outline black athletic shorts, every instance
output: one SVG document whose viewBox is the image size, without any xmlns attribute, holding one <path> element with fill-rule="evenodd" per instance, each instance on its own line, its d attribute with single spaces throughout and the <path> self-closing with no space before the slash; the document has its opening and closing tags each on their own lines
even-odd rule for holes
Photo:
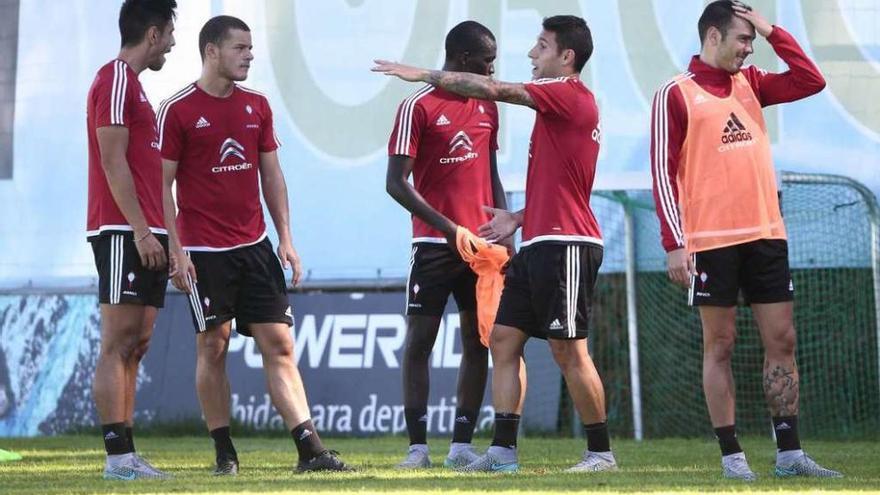
<svg viewBox="0 0 880 495">
<path fill-rule="evenodd" d="M 103 304 L 133 304 L 163 308 L 168 279 L 168 271 L 167 267 L 157 271 L 147 269 L 142 265 L 140 257 L 135 246 L 132 232 L 106 232 L 89 239 L 92 248 L 99 277 L 99 302 Z M 168 256 L 168 240 L 166 235 L 155 234 Z"/>
<path fill-rule="evenodd" d="M 251 336 L 249 325 L 257 323 L 283 323 L 293 326 L 293 315 L 289 303 L 284 272 L 270 242 L 267 238 L 256 244 L 226 251 L 187 251 L 197 273 L 197 281 L 189 298 L 192 319 L 197 332 L 201 332 L 236 318 L 236 331 L 245 336 Z"/>
<path fill-rule="evenodd" d="M 789 266 L 787 241 L 779 239 L 764 239 L 751 242 L 695 253 L 693 257 L 696 274 L 692 279 L 689 294 L 689 303 L 697 306 L 701 305 L 731 307 L 737 305 L 739 291 L 741 290 L 745 304 L 786 302 L 793 300 L 794 289 Z"/>
<path fill-rule="evenodd" d="M 410 271 L 407 283 L 406 315 L 442 316 L 451 292 L 460 311 L 476 311 L 476 275 L 453 248 L 446 244 L 432 243 L 413 243 L 410 264 Z"/>
<path fill-rule="evenodd" d="M 549 242 L 545 241 L 525 247 L 513 257 L 506 272 L 505 282 L 496 318 L 496 324 L 518 328 L 533 337 L 545 339 L 582 339 L 587 337 L 592 301 L 598 273 L 603 257 L 603 247 L 594 244 Z"/>
</svg>

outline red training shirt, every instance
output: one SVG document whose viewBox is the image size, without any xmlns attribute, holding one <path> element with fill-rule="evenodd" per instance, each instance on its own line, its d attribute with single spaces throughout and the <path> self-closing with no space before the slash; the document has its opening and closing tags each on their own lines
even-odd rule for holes
<svg viewBox="0 0 880 495">
<path fill-rule="evenodd" d="M 456 95 L 439 88 L 429 85 L 418 90 L 400 104 L 388 145 L 389 156 L 402 155 L 414 158 L 413 181 L 416 190 L 428 204 L 452 221 L 474 232 L 491 218 L 482 210 L 483 206 L 494 206 L 490 165 L 490 153 L 497 150 L 498 113 L 496 103 Z M 413 242 L 447 243 L 443 233 L 413 215 Z"/>
<path fill-rule="evenodd" d="M 595 175 L 601 135 L 598 108 L 593 94 L 576 76 L 530 81 L 523 85 L 535 102 L 537 113 L 530 144 L 526 188 L 526 201 L 522 234 L 522 246 L 544 241 L 583 242 L 602 245 L 601 232 L 590 206 L 590 198 Z"/>
<path fill-rule="evenodd" d="M 160 141 L 162 158 L 179 162 L 176 176 L 178 212 L 177 226 L 181 244 L 185 249 L 193 251 L 222 251 L 255 244 L 266 238 L 266 229 L 260 197 L 259 173 L 260 153 L 273 151 L 280 147 L 274 132 L 271 107 L 263 94 L 236 84 L 231 95 L 223 98 L 209 95 L 193 83 L 163 102 L 159 110 Z"/>
<path fill-rule="evenodd" d="M 88 181 L 87 236 L 91 238 L 107 232 L 132 231 L 132 228 L 119 209 L 112 195 L 102 164 L 101 154 L 97 138 L 97 128 L 109 126 L 123 126 L 129 129 L 129 140 L 126 152 L 126 158 L 133 180 L 138 201 L 150 230 L 157 234 L 165 234 L 162 205 L 162 169 L 155 115 L 136 74 L 126 62 L 116 58 L 99 69 L 90 88 L 87 99 L 87 123 L 89 172 Z"/>
</svg>

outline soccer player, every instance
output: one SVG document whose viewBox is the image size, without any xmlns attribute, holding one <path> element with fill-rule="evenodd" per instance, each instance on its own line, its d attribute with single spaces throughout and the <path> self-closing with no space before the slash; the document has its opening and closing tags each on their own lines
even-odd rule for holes
<svg viewBox="0 0 880 495">
<path fill-rule="evenodd" d="M 480 342 L 477 323 L 475 286 L 477 277 L 456 250 L 456 228 L 460 225 L 474 232 L 490 219 L 483 205 L 506 208 L 506 201 L 496 166 L 498 118 L 495 102 L 460 96 L 433 85 L 426 85 L 401 103 L 388 146 L 387 192 L 413 215 L 413 239 L 407 290 L 406 309 L 408 324 L 402 367 L 404 410 L 410 444 L 407 458 L 397 466 L 403 469 L 431 467 L 426 437 L 429 384 L 429 357 L 437 336 L 441 317 L 450 294 L 454 296 L 460 313 L 462 345 L 463 349 L 458 381 L 456 412 L 451 447 L 444 463 L 448 468 L 467 465 L 478 457 L 470 443 L 483 399 L 487 375 L 488 351 Z M 446 58 L 443 70 L 490 76 L 494 71 L 496 44 L 494 36 L 488 28 L 474 21 L 464 21 L 450 30 L 445 41 Z M 412 185 L 407 181 L 410 175 L 414 177 Z"/>
<path fill-rule="evenodd" d="M 543 29 L 529 54 L 534 80 L 525 84 L 499 82 L 487 76 L 457 72 L 425 70 L 379 60 L 373 70 L 409 81 L 422 81 L 463 96 L 512 103 L 530 107 L 537 112 L 529 150 L 525 209 L 514 213 L 491 207 L 492 220 L 480 228 L 480 234 L 492 242 L 507 239 L 522 225 L 522 250 L 514 256 L 508 269 L 490 345 L 494 366 L 492 393 L 496 413 L 493 443 L 486 454 L 462 469 L 469 471 L 514 471 L 518 470 L 517 436 L 525 387 L 522 358 L 524 345 L 529 337 L 547 339 L 555 360 L 560 367 L 586 432 L 588 447 L 580 461 L 570 471 L 599 471 L 617 469 L 607 431 L 603 384 L 589 355 L 586 341 L 591 300 L 603 251 L 601 234 L 589 204 L 600 140 L 599 115 L 594 96 L 578 77 L 593 51 L 592 37 L 585 20 L 574 16 L 556 16 L 543 19 Z"/>
<path fill-rule="evenodd" d="M 690 287 L 689 302 L 699 307 L 703 333 L 703 386 L 711 421 L 721 448 L 723 477 L 751 481 L 755 479 L 735 435 L 735 391 L 730 360 L 734 348 L 736 304 L 740 289 L 756 320 L 765 350 L 763 387 L 777 437 L 776 476 L 836 477 L 841 474 L 821 467 L 801 450 L 797 431 L 799 378 L 795 358 L 796 337 L 793 322 L 793 287 L 789 270 L 786 234 L 780 209 L 769 138 L 761 107 L 802 99 L 823 90 L 826 82 L 789 32 L 768 23 L 763 16 L 743 3 L 726 0 L 707 5 L 697 25 L 702 45 L 700 54 L 692 58 L 687 72 L 673 78 L 656 93 L 653 104 L 651 157 L 655 200 L 671 281 Z M 756 32 L 766 39 L 790 69 L 784 73 L 770 73 L 752 66 L 743 68 L 744 61 L 752 52 Z"/>
<path fill-rule="evenodd" d="M 279 145 L 274 132 L 271 107 L 263 94 L 236 84 L 246 79 L 253 57 L 250 27 L 236 17 L 218 16 L 208 20 L 199 33 L 199 46 L 203 64 L 201 77 L 162 103 L 158 117 L 164 174 L 164 210 L 171 248 L 173 285 L 188 294 L 197 342 L 196 383 L 201 407 L 216 450 L 216 475 L 236 475 L 239 469 L 238 458 L 230 436 L 230 387 L 224 364 L 234 318 L 238 333 L 255 339 L 260 350 L 271 400 L 290 430 L 299 455 L 296 471 L 347 470 L 347 466 L 323 445 L 310 418 L 304 387 L 294 360 L 293 342 L 289 327 L 294 324 L 282 268 L 293 268 L 292 283 L 298 284 L 302 271 L 299 257 L 291 242 L 287 189 L 276 151 Z M 279 236 L 277 257 L 267 236 L 260 198 L 260 188 Z M 172 184 L 177 180 L 177 203 L 172 195 Z"/>
<path fill-rule="evenodd" d="M 157 470 L 135 453 L 132 431 L 138 365 L 147 350 L 158 309 L 163 306 L 167 282 L 167 240 L 162 211 L 162 172 L 155 115 L 138 79 L 139 74 L 146 69 L 157 71 L 163 67 L 166 55 L 174 44 L 173 30 L 176 4 L 175 0 L 125 0 L 118 15 L 122 46 L 118 57 L 100 68 L 89 91 L 87 101 L 87 123 L 89 162 L 87 235 L 93 250 L 99 278 L 99 296 L 101 319 L 101 347 L 96 367 L 93 388 L 95 403 L 101 423 L 107 457 L 103 474 L 105 479 L 130 480 L 141 478 L 166 478 L 166 474 Z"/>
</svg>

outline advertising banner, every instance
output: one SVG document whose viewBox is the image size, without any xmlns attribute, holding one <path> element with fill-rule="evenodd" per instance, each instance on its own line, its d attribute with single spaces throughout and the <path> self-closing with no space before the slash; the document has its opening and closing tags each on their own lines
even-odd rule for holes
<svg viewBox="0 0 880 495">
<path fill-rule="evenodd" d="M 297 294 L 290 296 L 296 322 L 293 328 L 295 355 L 307 392 L 313 420 L 319 431 L 344 435 L 367 435 L 405 432 L 400 370 L 406 327 L 403 292 Z M 47 296 L 0 296 L 0 436 L 26 436 L 58 433 L 97 422 L 91 389 L 99 345 L 99 311 L 96 297 L 89 295 L 55 295 Z M 201 416 L 195 389 L 195 335 L 186 297 L 170 293 L 159 315 L 150 348 L 139 371 L 135 418 L 138 424 L 198 420 Z M 284 429 L 283 421 L 272 405 L 266 388 L 261 354 L 254 340 L 233 332 L 227 356 L 227 371 L 231 386 L 231 412 L 235 421 L 256 429 Z M 431 389 L 428 412 L 428 430 L 433 434 L 451 434 L 455 418 L 457 372 L 461 357 L 459 316 L 452 305 L 441 320 L 440 329 L 430 360 Z M 527 430 L 556 430 L 562 379 L 545 343 L 537 340 L 527 346 L 529 385 L 524 420 Z M 490 428 L 494 417 L 489 386 L 478 419 L 478 430 Z"/>
</svg>

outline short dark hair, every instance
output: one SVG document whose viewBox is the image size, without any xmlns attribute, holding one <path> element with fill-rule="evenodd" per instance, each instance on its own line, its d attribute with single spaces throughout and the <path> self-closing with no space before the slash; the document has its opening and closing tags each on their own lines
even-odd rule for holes
<svg viewBox="0 0 880 495">
<path fill-rule="evenodd" d="M 698 22 L 698 29 L 701 46 L 705 41 L 708 31 L 710 27 L 714 27 L 719 30 L 724 39 L 733 21 L 735 15 L 732 0 L 716 0 L 706 6 Z"/>
<path fill-rule="evenodd" d="M 162 32 L 170 22 L 175 18 L 176 0 L 124 0 L 120 9 L 118 22 L 121 38 L 121 47 L 134 46 L 142 41 L 150 27 L 155 26 Z"/>
<path fill-rule="evenodd" d="M 235 29 L 250 32 L 250 28 L 245 22 L 238 18 L 226 15 L 219 15 L 208 20 L 201 29 L 199 35 L 199 44 L 200 54 L 203 62 L 206 54 L 206 48 L 209 43 L 219 46 L 229 35 L 229 31 Z"/>
<path fill-rule="evenodd" d="M 584 19 L 573 15 L 558 15 L 556 16 L 548 17 L 543 20 L 542 26 L 544 30 L 555 33 L 556 38 L 556 42 L 560 52 L 567 49 L 573 50 L 575 54 L 575 61 L 574 68 L 580 73 L 592 55 L 593 49 L 593 42 L 590 29 Z"/>
<path fill-rule="evenodd" d="M 491 30 L 476 21 L 468 20 L 460 23 L 453 27 L 446 36 L 445 43 L 446 59 L 451 60 L 467 52 L 472 53 L 483 50 L 486 46 L 485 40 L 488 38 L 494 42 L 495 38 Z"/>
</svg>

